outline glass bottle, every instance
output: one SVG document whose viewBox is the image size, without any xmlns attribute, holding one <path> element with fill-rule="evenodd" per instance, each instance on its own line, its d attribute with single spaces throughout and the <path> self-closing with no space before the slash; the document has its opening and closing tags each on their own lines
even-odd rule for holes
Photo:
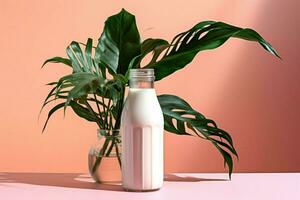
<svg viewBox="0 0 300 200">
<path fill-rule="evenodd" d="M 164 123 L 162 111 L 159 104 L 154 87 L 154 82 L 155 78 L 153 69 L 131 69 L 129 75 L 129 90 L 122 113 L 121 122 L 122 154 L 122 185 L 126 190 L 139 191 L 143 191 L 156 190 L 162 187 L 163 183 L 163 175 L 164 171 L 163 164 L 163 135 Z"/>
</svg>

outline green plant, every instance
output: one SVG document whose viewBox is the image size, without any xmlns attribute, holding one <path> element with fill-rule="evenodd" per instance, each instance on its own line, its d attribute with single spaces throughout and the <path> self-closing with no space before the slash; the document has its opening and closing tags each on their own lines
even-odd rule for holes
<svg viewBox="0 0 300 200">
<path fill-rule="evenodd" d="M 123 9 L 120 13 L 110 17 L 106 20 L 104 29 L 95 48 L 93 44 L 93 40 L 89 38 L 85 44 L 73 41 L 66 49 L 68 58 L 56 57 L 46 60 L 43 65 L 50 62 L 55 63 L 62 63 L 72 68 L 72 73 L 61 78 L 56 82 L 48 83 L 53 87 L 44 102 L 42 109 L 49 103 L 56 100 L 63 100 L 50 110 L 43 129 L 44 132 L 49 119 L 56 110 L 71 107 L 77 115 L 89 121 L 97 123 L 100 129 L 118 129 L 120 125 L 120 119 L 123 106 L 125 88 L 128 84 L 128 73 L 130 68 L 151 68 L 155 70 L 156 81 L 160 80 L 181 69 L 191 62 L 198 52 L 219 47 L 231 37 L 257 42 L 269 52 L 279 57 L 275 49 L 254 30 L 246 28 L 241 28 L 221 22 L 209 21 L 200 22 L 190 29 L 175 36 L 170 44 L 167 40 L 150 38 L 141 42 L 134 15 Z M 227 132 L 219 128 L 215 122 L 195 110 L 185 101 L 179 97 L 172 95 L 160 95 L 158 98 L 164 115 L 165 131 L 181 135 L 193 135 L 209 141 L 214 145 L 224 158 L 224 164 L 228 166 L 230 177 L 233 169 L 233 161 L 232 156 L 238 156 L 231 137 Z M 147 65 L 141 66 L 142 59 L 148 54 L 152 54 L 152 59 Z M 113 147 L 103 149 L 102 156 L 109 155 L 109 150 Z"/>
</svg>

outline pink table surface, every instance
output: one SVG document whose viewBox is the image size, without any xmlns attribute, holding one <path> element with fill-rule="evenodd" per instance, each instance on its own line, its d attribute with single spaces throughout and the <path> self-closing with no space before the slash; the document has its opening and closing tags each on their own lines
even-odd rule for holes
<svg viewBox="0 0 300 200">
<path fill-rule="evenodd" d="M 210 200 L 222 199 L 239 200 L 249 199 L 250 200 L 266 199 L 275 200 L 300 200 L 300 173 L 237 173 L 232 175 L 232 180 L 229 182 L 227 174 L 217 173 L 183 173 L 169 174 L 165 176 L 164 186 L 161 190 L 152 192 L 127 192 L 122 189 L 121 185 L 102 185 L 94 183 L 88 175 L 71 173 L 66 174 L 60 173 L 0 173 L 0 200 L 8 200 L 15 199 L 26 200 L 28 199 L 33 200 L 37 199 L 41 200 L 45 200 L 49 199 L 53 200 L 68 199 L 77 200 L 92 199 L 111 200 L 116 199 L 133 200 L 137 199 L 148 200 L 178 199 L 189 200 L 197 199 Z"/>
</svg>

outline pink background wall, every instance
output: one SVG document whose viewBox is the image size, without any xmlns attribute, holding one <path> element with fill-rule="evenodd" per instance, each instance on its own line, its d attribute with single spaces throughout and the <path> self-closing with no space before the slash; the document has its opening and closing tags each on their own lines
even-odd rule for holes
<svg viewBox="0 0 300 200">
<path fill-rule="evenodd" d="M 80 119 L 70 110 L 64 120 L 62 113 L 58 113 L 51 121 L 45 134 L 40 133 L 46 113 L 42 116 L 42 121 L 38 122 L 37 117 L 42 101 L 50 88 L 43 85 L 69 72 L 67 67 L 51 64 L 45 70 L 40 70 L 40 66 L 46 58 L 58 55 L 64 56 L 66 47 L 71 40 L 84 41 L 89 37 L 97 39 L 103 27 L 104 19 L 117 12 L 123 7 L 136 15 L 139 29 L 143 38 L 156 37 L 171 39 L 174 35 L 191 27 L 196 23 L 203 20 L 220 20 L 240 26 L 251 27 L 260 32 L 280 53 L 284 60 L 280 60 L 268 54 L 258 45 L 248 42 L 233 39 L 217 50 L 201 53 L 187 68 L 156 84 L 158 93 L 172 93 L 182 97 L 192 104 L 196 109 L 217 122 L 219 126 L 231 133 L 240 156 L 239 162 L 235 162 L 235 172 L 267 172 L 300 171 L 299 141 L 300 137 L 299 118 L 300 108 L 299 66 L 300 28 L 299 10 L 300 4 L 298 0 L 252 0 L 247 1 L 227 0 L 205 1 L 194 0 L 176 1 L 105 1 L 53 0 L 49 1 L 29 0 L 25 1 L 9 0 L 0 0 L 0 46 L 1 69 L 0 88 L 1 93 L 0 116 L 0 171 L 65 172 L 87 172 L 87 152 L 96 137 L 96 126 Z M 211 144 L 197 138 L 177 136 L 166 133 L 166 171 L 223 172 L 223 160 Z"/>
</svg>

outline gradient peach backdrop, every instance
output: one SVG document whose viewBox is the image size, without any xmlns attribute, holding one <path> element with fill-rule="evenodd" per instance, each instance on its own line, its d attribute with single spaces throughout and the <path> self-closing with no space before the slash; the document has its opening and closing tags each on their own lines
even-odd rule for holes
<svg viewBox="0 0 300 200">
<path fill-rule="evenodd" d="M 59 113 L 51 120 L 45 134 L 40 133 L 46 114 L 45 112 L 40 122 L 36 121 L 42 101 L 49 89 L 45 84 L 69 72 L 68 68 L 58 64 L 49 64 L 46 69 L 40 70 L 41 65 L 46 58 L 58 55 L 64 56 L 66 46 L 73 40 L 84 41 L 89 37 L 97 39 L 103 27 L 104 19 L 117 12 L 123 7 L 136 15 L 139 29 L 143 38 L 154 37 L 170 39 L 176 34 L 203 20 L 220 20 L 240 26 L 251 27 L 260 32 L 280 53 L 284 60 L 280 60 L 268 54 L 257 44 L 233 39 L 217 50 L 200 53 L 193 63 L 183 70 L 156 84 L 158 93 L 170 93 L 178 95 L 190 102 L 192 106 L 217 122 L 219 126 L 231 133 L 240 156 L 240 160 L 235 162 L 235 172 L 275 172 L 300 171 L 299 141 L 300 137 L 300 105 L 299 69 L 300 25 L 299 12 L 300 4 L 298 0 L 251 0 L 246 1 L 228 0 L 201 1 L 197 0 L 171 1 L 154 0 L 150 1 L 103 1 L 53 0 L 49 1 L 31 0 L 24 1 L 10 0 L 0 0 L 0 42 L 1 72 L 0 85 L 1 89 L 0 120 L 0 171 L 45 172 L 87 172 L 87 151 L 96 138 L 96 125 L 81 120 L 69 110 L 65 118 Z M 223 161 L 219 154 L 211 144 L 194 137 L 184 137 L 166 133 L 165 160 L 166 171 L 205 172 L 223 172 Z"/>
</svg>

